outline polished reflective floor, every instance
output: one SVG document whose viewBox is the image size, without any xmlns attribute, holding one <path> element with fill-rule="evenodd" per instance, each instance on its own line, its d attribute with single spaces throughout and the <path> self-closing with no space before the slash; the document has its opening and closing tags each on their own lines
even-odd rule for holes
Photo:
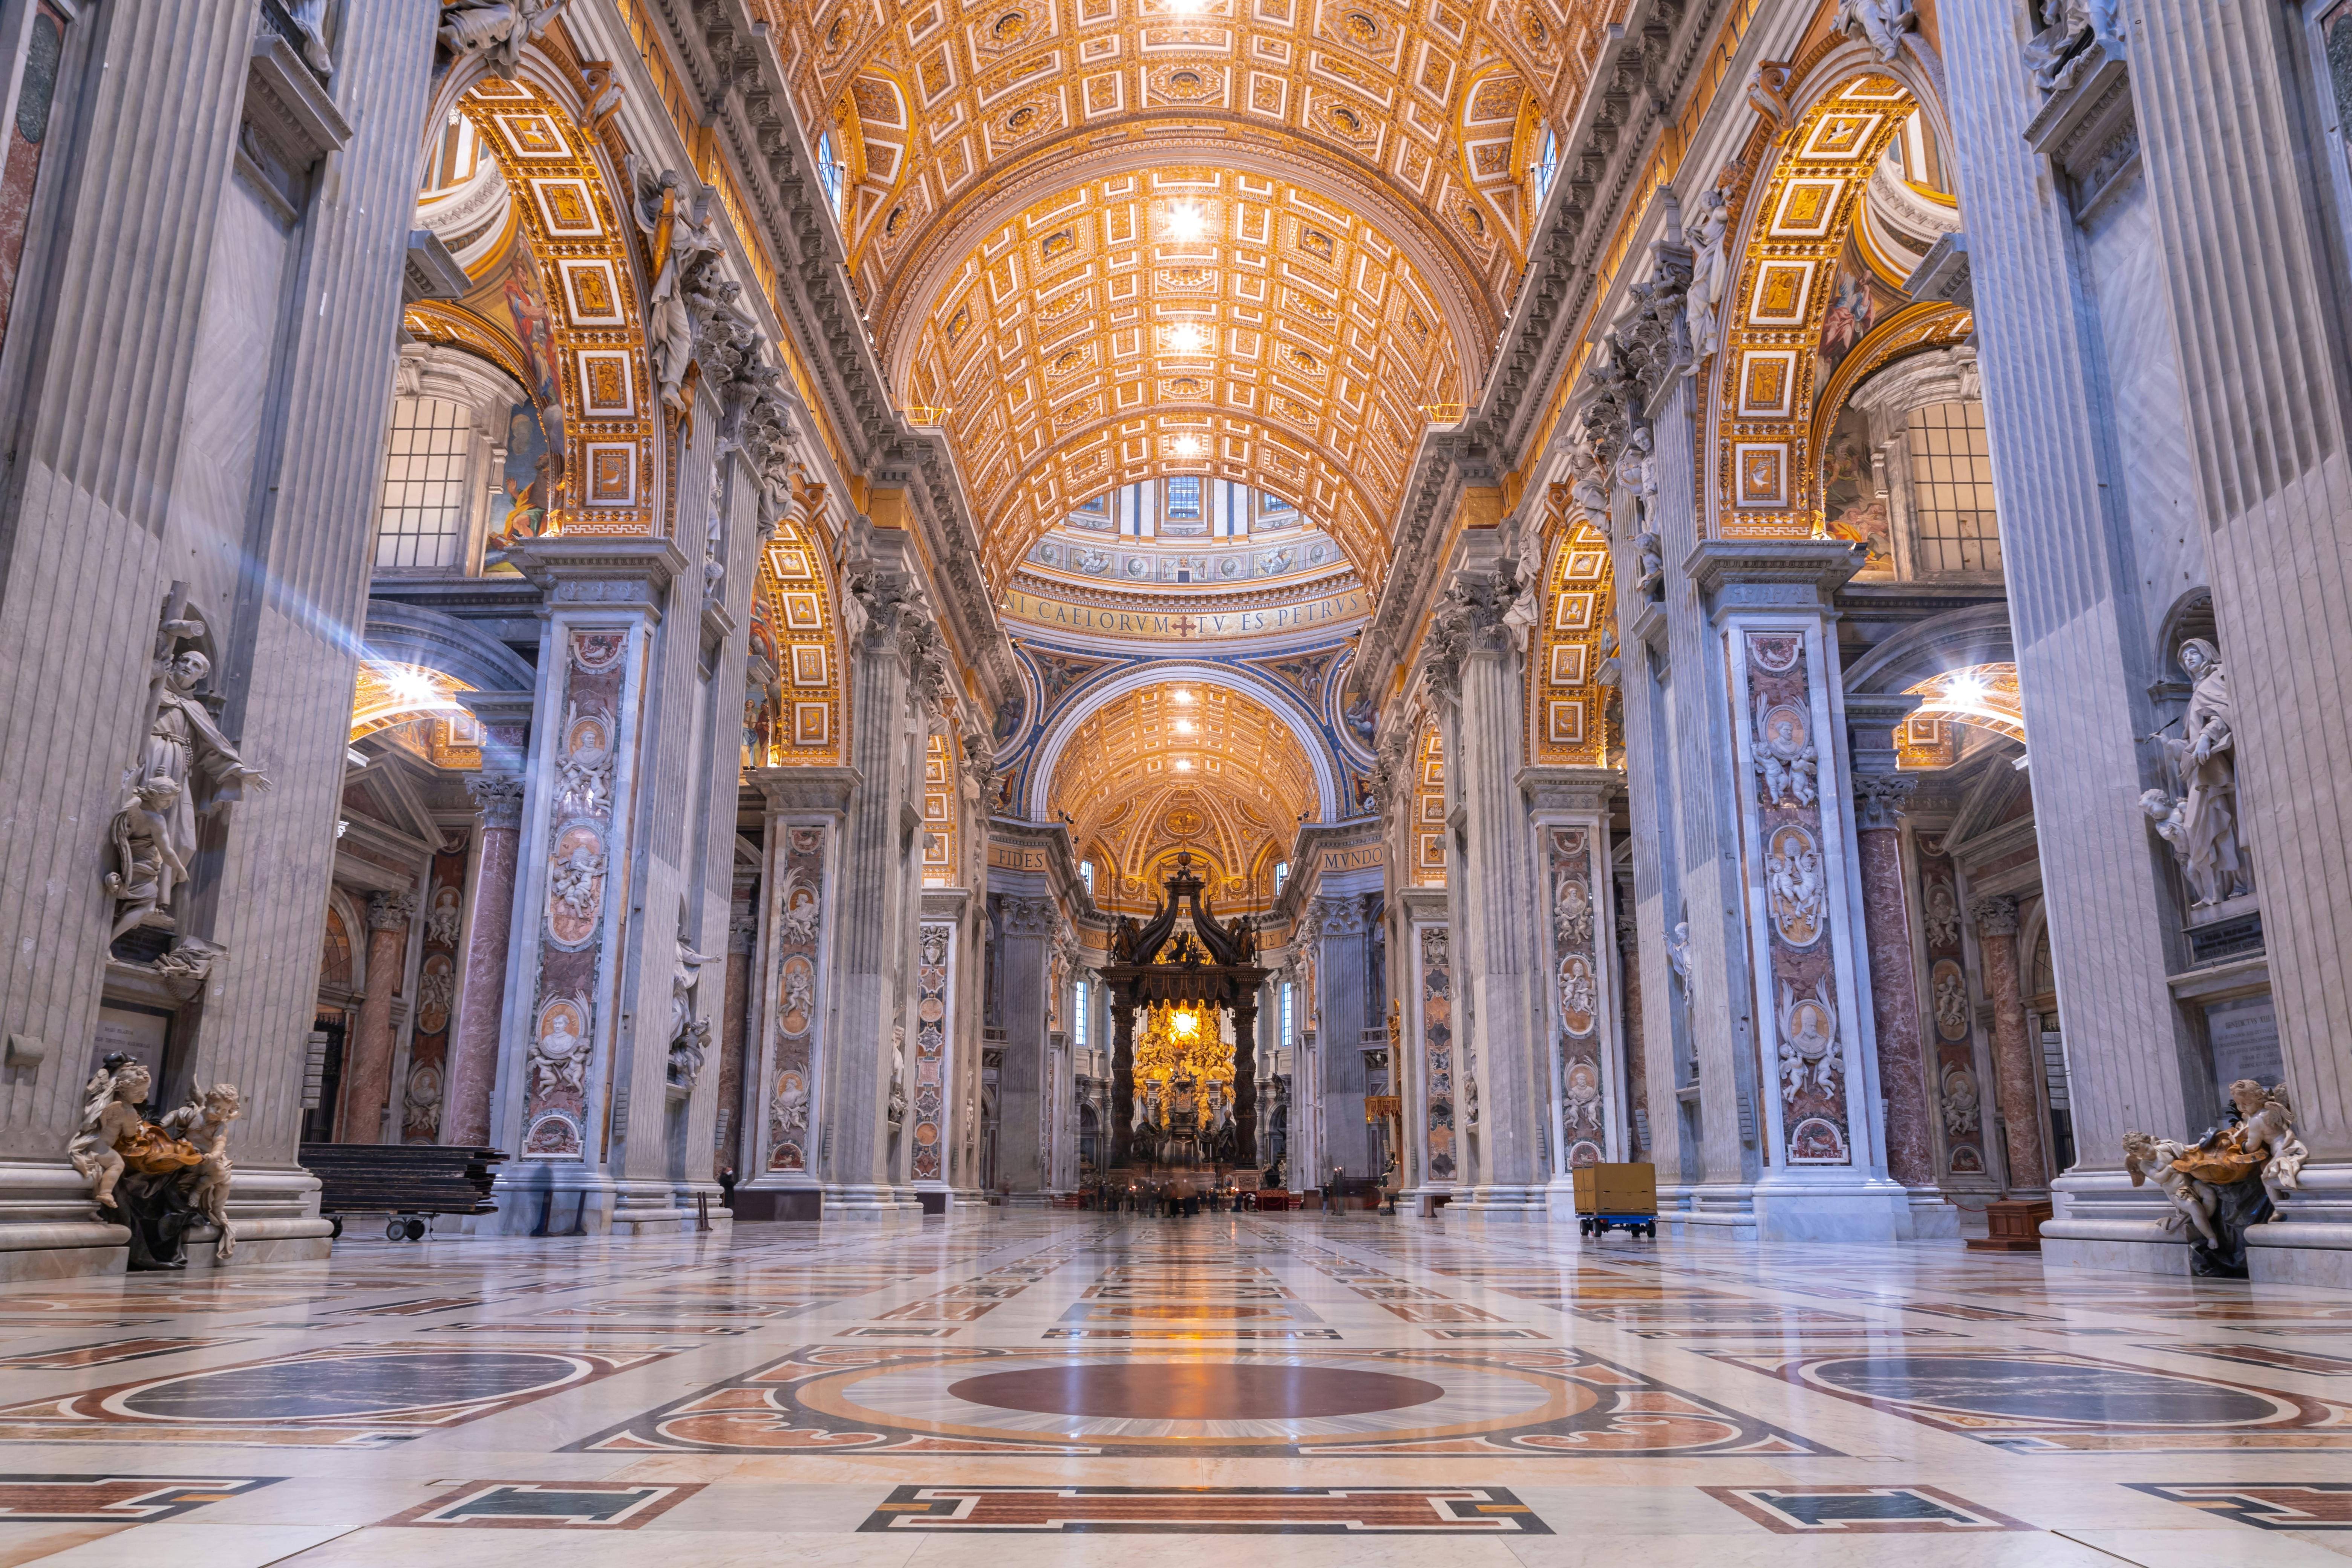
<svg viewBox="0 0 2352 1568">
<path fill-rule="evenodd" d="M 897 1234 L 781 1225 L 656 1240 L 341 1240 L 331 1262 L 0 1288 L 0 1563 L 235 1565 L 373 1563 L 919 1564 L 1098 1562 L 1144 1568 L 1248 1558 L 1290 1564 L 2337 1564 L 2352 1553 L 2352 1295 L 2135 1276 L 2045 1272 L 2035 1258 L 1965 1254 L 1955 1242 L 1874 1249 L 1579 1240 L 1571 1228 L 1485 1230 L 1361 1215 L 1163 1218 L 969 1212 Z"/>
</svg>

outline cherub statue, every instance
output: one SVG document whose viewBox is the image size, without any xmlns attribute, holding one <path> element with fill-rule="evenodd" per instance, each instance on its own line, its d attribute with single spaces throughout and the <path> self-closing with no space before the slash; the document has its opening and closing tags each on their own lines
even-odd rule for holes
<svg viewBox="0 0 2352 1568">
<path fill-rule="evenodd" d="M 69 1161 L 81 1175 L 95 1182 L 93 1195 L 100 1210 L 117 1208 L 117 1186 L 126 1173 L 169 1175 L 201 1165 L 205 1152 L 151 1124 L 138 1108 L 152 1089 L 152 1074 L 144 1065 L 118 1053 L 110 1054 L 86 1086 L 84 1110 L 79 1130 L 67 1147 Z"/>
<path fill-rule="evenodd" d="M 2305 1145 L 2293 1132 L 2293 1110 L 2284 1083 L 2268 1089 L 2255 1079 L 2240 1079 L 2231 1085 L 2231 1100 L 2242 1119 L 2235 1135 L 2241 1152 L 2263 1159 L 2260 1178 L 2273 1205 L 2282 1204 L 2299 1187 L 2300 1172 L 2309 1154 Z"/>
<path fill-rule="evenodd" d="M 191 1202 L 218 1231 L 215 1259 L 225 1262 L 233 1255 L 236 1240 L 225 1205 L 234 1170 L 226 1152 L 229 1123 L 242 1115 L 240 1091 L 233 1085 L 218 1082 L 163 1119 L 162 1130 L 202 1152 L 203 1159 L 196 1168 L 196 1182 L 189 1195 Z"/>
<path fill-rule="evenodd" d="M 2209 1247 L 2219 1248 L 2223 1245 L 2212 1224 L 2212 1203 L 2209 1193 L 2185 1173 L 2175 1168 L 2175 1162 L 2189 1152 L 2184 1145 L 2135 1131 L 2127 1131 L 2121 1141 L 2126 1153 L 2125 1167 L 2135 1187 L 2152 1182 L 2195 1226 Z M 2165 1222 L 2168 1229 L 2179 1224 L 2177 1216 Z"/>
</svg>

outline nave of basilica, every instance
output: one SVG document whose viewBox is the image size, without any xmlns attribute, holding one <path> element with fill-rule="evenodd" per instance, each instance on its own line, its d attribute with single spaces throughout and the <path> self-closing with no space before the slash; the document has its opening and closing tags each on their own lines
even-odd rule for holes
<svg viewBox="0 0 2352 1568">
<path fill-rule="evenodd" d="M 637 1531 L 693 1532 L 698 1561 L 892 1562 L 990 1550 L 954 1534 L 1501 1534 L 1485 1543 L 1388 1542 L 1504 1563 L 1874 1562 L 1874 1532 L 1935 1563 L 2336 1562 L 2352 1532 L 2352 0 L 0 0 L 0 1563 L 510 1561 L 513 1528 L 562 1530 L 570 1558 L 646 1560 Z"/>
</svg>

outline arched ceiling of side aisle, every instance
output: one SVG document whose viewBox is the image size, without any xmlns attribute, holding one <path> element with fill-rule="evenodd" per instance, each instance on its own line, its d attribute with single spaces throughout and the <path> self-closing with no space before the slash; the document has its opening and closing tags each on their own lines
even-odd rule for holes
<svg viewBox="0 0 2352 1568">
<path fill-rule="evenodd" d="M 904 406 L 943 409 L 998 580 L 1040 530 L 1108 486 L 1170 474 L 1211 474 L 1254 485 L 1311 508 L 1374 585 L 1411 454 L 1426 424 L 1475 399 L 1518 280 L 1538 205 L 1538 164 L 1547 136 L 1571 114 L 1620 0 L 752 0 L 768 19 L 806 125 L 832 129 L 849 182 L 844 220 L 851 272 Z M 1170 331 L 1189 316 L 1209 335 L 1200 350 L 1171 353 Z M 1169 220 L 1179 202 L 1202 210 L 1197 239 Z"/>
<path fill-rule="evenodd" d="M 1086 718 L 1059 752 L 1049 790 L 1049 808 L 1070 823 L 1073 842 L 1082 856 L 1099 851 L 1120 883 L 1097 888 L 1103 901 L 1148 896 L 1147 872 L 1163 856 L 1188 847 L 1223 873 L 1227 895 L 1238 890 L 1233 880 L 1251 876 L 1264 849 L 1288 844 L 1302 816 L 1315 816 L 1318 800 L 1314 771 L 1300 740 L 1283 718 L 1245 694 L 1207 682 L 1175 680 L 1122 694 Z"/>
</svg>

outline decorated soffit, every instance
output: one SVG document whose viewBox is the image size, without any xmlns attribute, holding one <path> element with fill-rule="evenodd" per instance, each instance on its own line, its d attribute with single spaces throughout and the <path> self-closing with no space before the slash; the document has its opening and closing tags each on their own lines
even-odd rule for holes
<svg viewBox="0 0 2352 1568">
<path fill-rule="evenodd" d="M 1391 234 L 1297 184 L 1214 166 L 1171 166 L 1105 177 L 1061 191 L 1013 216 L 963 258 L 940 287 L 934 307 L 882 346 L 904 400 L 950 436 L 998 579 L 1037 537 L 1103 489 L 1147 479 L 1184 475 L 1228 479 L 1287 499 L 1322 527 L 1368 579 L 1377 579 L 1389 523 L 1430 410 L 1466 401 L 1470 385 L 1446 311 Z"/>
<path fill-rule="evenodd" d="M 867 301 L 887 300 L 934 248 L 968 250 L 952 237 L 960 221 L 1034 172 L 1104 148 L 1185 135 L 1208 150 L 1276 151 L 1304 184 L 1329 191 L 1343 184 L 1393 192 L 1493 327 L 1515 291 L 1538 201 L 1532 176 L 1544 124 L 1565 125 L 1619 5 L 1610 0 L 751 0 L 770 26 L 804 124 L 832 130 L 846 184 L 843 219 L 853 279 Z"/>
<path fill-rule="evenodd" d="M 1087 718 L 1062 749 L 1048 797 L 1054 814 L 1069 821 L 1075 844 L 1104 846 L 1120 877 L 1140 879 L 1158 856 L 1182 843 L 1213 858 L 1226 877 L 1245 876 L 1265 842 L 1286 842 L 1301 816 L 1314 813 L 1318 801 L 1315 776 L 1304 746 L 1284 720 L 1244 693 L 1203 682 L 1171 682 L 1123 694 Z"/>
</svg>

